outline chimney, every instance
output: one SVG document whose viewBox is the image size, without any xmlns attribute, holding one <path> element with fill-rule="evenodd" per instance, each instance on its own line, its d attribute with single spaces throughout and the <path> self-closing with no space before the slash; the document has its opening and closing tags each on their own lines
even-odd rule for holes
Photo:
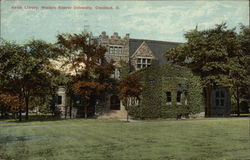
<svg viewBox="0 0 250 160">
<path fill-rule="evenodd" d="M 106 32 L 104 31 L 100 34 L 102 34 L 102 36 L 106 36 Z"/>
<path fill-rule="evenodd" d="M 118 37 L 118 32 L 114 32 L 113 36 L 111 37 L 116 38 L 120 39 L 119 35 Z"/>
</svg>

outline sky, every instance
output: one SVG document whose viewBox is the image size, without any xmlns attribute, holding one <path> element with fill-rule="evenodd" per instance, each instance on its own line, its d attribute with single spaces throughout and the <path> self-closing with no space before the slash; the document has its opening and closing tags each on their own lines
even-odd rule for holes
<svg viewBox="0 0 250 160">
<path fill-rule="evenodd" d="M 211 28 L 220 23 L 226 22 L 229 28 L 238 27 L 240 22 L 245 25 L 249 25 L 249 1 L 245 0 L 231 1 L 222 0 L 218 1 L 200 0 L 182 0 L 174 1 L 170 0 L 162 1 L 94 1 L 89 0 L 87 1 L 82 0 L 78 1 L 60 0 L 48 1 L 31 0 L 29 1 L 1 0 L 1 23 L 0 34 L 1 38 L 22 43 L 32 39 L 39 39 L 54 43 L 56 40 L 56 36 L 60 33 L 80 33 L 85 30 L 90 31 L 96 36 L 100 35 L 102 31 L 106 31 L 107 35 L 111 35 L 117 31 L 122 38 L 129 32 L 131 38 L 158 40 L 177 42 L 185 42 L 184 33 L 198 26 L 199 30 L 207 29 Z M 50 7 L 50 9 L 45 9 L 42 7 Z M 68 7 L 63 9 L 59 7 Z M 74 7 L 82 7 L 77 9 Z"/>
</svg>

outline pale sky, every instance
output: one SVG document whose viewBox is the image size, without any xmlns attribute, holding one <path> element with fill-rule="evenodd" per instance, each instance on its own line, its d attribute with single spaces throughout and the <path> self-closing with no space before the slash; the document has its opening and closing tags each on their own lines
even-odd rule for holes
<svg viewBox="0 0 250 160">
<path fill-rule="evenodd" d="M 85 0 L 77 1 L 47 1 L 31 0 L 29 1 L 1 0 L 1 37 L 7 40 L 13 40 L 21 43 L 31 39 L 41 39 L 50 42 L 55 42 L 57 33 L 79 33 L 83 31 L 85 25 L 89 26 L 89 30 L 96 36 L 105 30 L 108 35 L 112 35 L 114 32 L 118 32 L 121 37 L 124 37 L 126 33 L 129 33 L 131 38 L 159 40 L 178 42 L 185 42 L 183 34 L 198 25 L 198 29 L 208 29 L 219 23 L 226 22 L 230 28 L 237 27 L 241 23 L 245 25 L 249 25 L 249 3 L 247 0 L 227 1 L 223 0 L 219 1 L 199 0 L 173 1 L 169 0 L 163 1 L 83 1 Z M 88 7 L 92 7 L 92 10 L 82 9 L 74 9 L 75 6 Z M 96 6 L 101 7 L 113 7 L 113 10 L 105 9 L 96 9 Z M 42 6 L 56 7 L 56 9 L 42 9 Z M 71 7 L 71 9 L 58 9 L 58 6 Z M 22 9 L 13 9 L 14 6 L 22 7 Z M 26 7 L 32 7 L 38 9 L 26 9 Z"/>
</svg>

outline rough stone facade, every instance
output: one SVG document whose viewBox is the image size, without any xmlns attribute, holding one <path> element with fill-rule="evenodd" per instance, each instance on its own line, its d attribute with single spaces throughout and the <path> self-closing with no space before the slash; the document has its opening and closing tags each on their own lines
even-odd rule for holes
<svg viewBox="0 0 250 160">
<path fill-rule="evenodd" d="M 120 37 L 116 32 L 111 36 L 106 35 L 106 32 L 102 32 L 102 33 L 99 37 L 99 43 L 107 48 L 107 51 L 105 55 L 108 61 L 112 60 L 111 59 L 115 61 L 117 65 L 118 65 L 121 60 L 127 62 L 129 61 L 129 34 L 125 34 L 127 35 L 123 38 Z M 111 50 L 112 48 L 112 52 L 111 54 Z M 120 51 L 117 50 L 120 49 Z"/>
<path fill-rule="evenodd" d="M 138 70 L 145 67 L 151 66 L 152 60 L 157 60 L 160 65 L 164 65 L 168 63 L 167 59 L 165 58 L 164 53 L 168 50 L 175 47 L 181 43 L 150 40 L 140 39 L 132 39 L 128 33 L 123 37 L 119 36 L 116 32 L 113 35 L 109 36 L 104 31 L 97 37 L 93 37 L 99 44 L 107 48 L 107 52 L 105 54 L 106 59 L 109 61 L 113 60 L 117 67 L 114 73 L 113 78 L 119 78 L 119 70 L 120 62 L 124 61 L 131 64 L 134 70 Z M 111 118 L 125 119 L 127 115 L 127 112 L 115 93 L 106 93 L 103 97 L 102 101 L 98 102 L 94 110 L 95 114 L 98 118 L 113 119 Z M 214 97 L 213 104 L 214 108 L 212 108 L 213 113 L 210 115 L 225 115 L 229 113 L 229 109 L 221 106 L 221 107 L 216 106 L 216 97 Z M 76 107 L 73 107 L 74 114 L 70 114 L 74 117 L 79 117 L 79 115 L 82 115 L 83 110 L 79 108 L 80 104 L 74 103 Z M 186 97 L 183 95 L 181 95 L 180 100 L 180 105 L 186 103 Z M 62 96 L 62 100 L 66 101 L 65 94 L 66 93 L 62 93 L 62 89 L 59 89 L 58 94 Z M 62 102 L 64 103 L 59 105 L 62 110 L 60 111 L 64 112 L 66 102 Z M 173 86 L 172 90 L 176 90 L 177 86 Z M 177 94 L 174 94 L 174 99 L 176 99 Z M 213 95 L 216 95 L 217 91 L 214 91 Z M 225 106 L 230 104 L 227 102 L 225 102 Z M 163 90 L 167 91 L 167 89 L 163 87 Z M 181 81 L 185 81 L 183 78 Z M 227 92 L 225 96 L 228 96 Z M 221 98 L 219 101 L 223 100 Z"/>
</svg>

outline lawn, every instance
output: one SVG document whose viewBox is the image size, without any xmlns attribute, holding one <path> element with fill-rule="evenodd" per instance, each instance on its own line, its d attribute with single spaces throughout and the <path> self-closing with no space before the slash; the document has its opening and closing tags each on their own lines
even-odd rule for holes
<svg viewBox="0 0 250 160">
<path fill-rule="evenodd" d="M 80 160 L 171 160 L 202 160 L 208 159 L 215 160 L 240 159 L 244 160 L 250 158 L 249 141 L 249 118 L 214 118 L 212 119 L 190 120 L 138 121 L 129 123 L 125 122 L 110 120 L 84 120 L 80 119 L 39 122 L 29 122 L 17 123 L 13 122 L 5 123 L 0 123 L 0 160 Z"/>
</svg>

